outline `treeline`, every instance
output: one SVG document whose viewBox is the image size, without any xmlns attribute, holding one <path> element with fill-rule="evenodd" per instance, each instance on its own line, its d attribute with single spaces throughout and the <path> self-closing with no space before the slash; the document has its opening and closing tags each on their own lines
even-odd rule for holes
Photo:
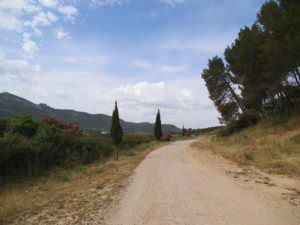
<svg viewBox="0 0 300 225">
<path fill-rule="evenodd" d="M 185 128 L 183 125 L 182 132 L 182 136 L 186 136 L 195 135 L 195 136 L 207 134 L 219 129 L 223 127 L 220 126 L 211 127 L 203 128 L 198 128 L 194 129 L 190 128 Z"/>
<path fill-rule="evenodd" d="M 223 134 L 224 135 L 230 134 L 239 129 L 253 124 L 260 119 L 275 115 L 282 115 L 289 116 L 300 111 L 300 0 L 270 0 L 263 4 L 257 16 L 257 19 L 251 27 L 246 27 L 242 28 L 233 44 L 225 49 L 223 58 L 216 56 L 208 60 L 208 68 L 203 70 L 202 77 L 205 81 L 211 99 L 220 113 L 220 123 L 228 125 Z"/>
<path fill-rule="evenodd" d="M 111 156 L 115 150 L 112 139 L 108 137 L 95 136 L 84 134 L 78 126 L 58 120 L 54 118 L 46 118 L 42 121 L 33 120 L 30 115 L 21 115 L 13 118 L 4 119 L 0 119 L 0 184 L 20 180 L 29 177 L 38 176 L 51 169 L 60 166 L 71 166 L 77 164 L 85 164 Z M 120 151 L 135 147 L 143 143 L 147 143 L 153 141 L 153 137 L 149 135 L 124 135 L 122 143 L 119 146 Z"/>
</svg>

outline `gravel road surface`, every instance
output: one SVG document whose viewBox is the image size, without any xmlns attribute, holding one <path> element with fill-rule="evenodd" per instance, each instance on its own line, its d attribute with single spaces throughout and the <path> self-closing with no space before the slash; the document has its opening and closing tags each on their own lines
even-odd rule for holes
<svg viewBox="0 0 300 225">
<path fill-rule="evenodd" d="M 190 147 L 191 141 L 179 141 L 158 149 L 149 154 L 136 170 L 119 203 L 111 210 L 104 222 L 107 225 L 300 225 L 299 215 L 284 205 L 276 205 L 267 199 L 260 196 L 257 190 L 240 186 L 234 178 L 227 176 L 219 167 L 209 166 L 208 158 L 204 164 L 203 162 L 202 155 L 196 150 Z"/>
</svg>

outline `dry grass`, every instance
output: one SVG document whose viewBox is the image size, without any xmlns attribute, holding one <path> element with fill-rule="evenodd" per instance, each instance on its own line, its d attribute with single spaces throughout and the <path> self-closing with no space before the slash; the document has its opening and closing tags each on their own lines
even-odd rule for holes
<svg viewBox="0 0 300 225">
<path fill-rule="evenodd" d="M 104 216 L 101 214 L 114 198 L 121 188 L 127 183 L 127 179 L 132 173 L 141 160 L 150 152 L 162 143 L 152 143 L 140 146 L 132 150 L 130 154 L 122 154 L 119 161 L 109 160 L 99 162 L 86 166 L 80 166 L 67 170 L 59 170 L 55 172 L 50 176 L 33 180 L 27 184 L 14 185 L 6 190 L 2 189 L 0 196 L 0 224 L 86 224 L 88 220 L 92 220 L 93 214 L 99 216 L 98 221 Z"/>
<path fill-rule="evenodd" d="M 224 157 L 232 159 L 242 164 L 256 166 L 269 172 L 273 172 L 295 176 L 300 176 L 300 116 L 291 119 L 287 122 L 278 122 L 275 118 L 262 121 L 255 126 L 244 130 L 228 137 L 219 137 L 215 135 L 208 136 L 202 140 L 194 144 L 196 147 L 209 149 L 214 152 L 222 154 Z"/>
</svg>

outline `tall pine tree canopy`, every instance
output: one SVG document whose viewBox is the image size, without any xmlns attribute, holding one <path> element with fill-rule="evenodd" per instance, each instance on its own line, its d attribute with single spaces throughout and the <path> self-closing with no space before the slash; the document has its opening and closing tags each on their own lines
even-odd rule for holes
<svg viewBox="0 0 300 225">
<path fill-rule="evenodd" d="M 203 70 L 202 77 L 205 80 L 206 86 L 209 92 L 209 97 L 214 103 L 221 115 L 219 119 L 221 123 L 228 123 L 233 120 L 237 118 L 239 104 L 241 104 L 236 94 L 231 86 L 230 75 L 226 70 L 223 60 L 219 57 L 216 56 L 208 61 L 208 68 Z M 240 106 L 242 111 L 244 106 Z"/>
<path fill-rule="evenodd" d="M 291 115 L 291 112 L 300 113 L 300 0 L 269 0 L 263 4 L 257 15 L 257 19 L 252 26 L 242 28 L 233 44 L 225 49 L 224 55 L 225 63 L 218 57 L 209 60 L 207 69 L 203 70 L 202 76 L 205 81 L 209 93 L 209 97 L 214 103 L 221 116 L 221 121 L 227 123 L 240 120 L 241 116 L 238 112 L 241 111 L 246 116 L 249 124 L 249 117 L 261 119 L 267 116 L 278 115 Z M 238 87 L 240 91 L 236 93 L 232 87 Z"/>
<path fill-rule="evenodd" d="M 262 103 L 262 99 L 266 98 L 266 92 L 269 85 L 268 81 L 266 79 L 264 72 L 265 61 L 263 57 L 261 57 L 262 53 L 262 47 L 264 40 L 265 36 L 257 25 L 254 25 L 250 28 L 246 27 L 241 30 L 238 37 L 232 45 L 225 50 L 225 58 L 228 63 L 228 68 L 231 72 L 233 77 L 232 81 L 236 84 L 240 86 L 241 92 L 245 107 L 250 111 L 259 111 Z"/>
<path fill-rule="evenodd" d="M 158 110 L 156 117 L 154 128 L 154 135 L 157 140 L 160 140 L 162 136 L 161 120 L 160 114 L 160 110 Z"/>
<path fill-rule="evenodd" d="M 111 132 L 111 136 L 113 141 L 115 145 L 119 145 L 122 142 L 123 132 L 120 122 L 119 118 L 119 114 L 117 104 L 117 100 L 115 103 L 115 109 L 113 111 L 112 117 Z"/>
</svg>

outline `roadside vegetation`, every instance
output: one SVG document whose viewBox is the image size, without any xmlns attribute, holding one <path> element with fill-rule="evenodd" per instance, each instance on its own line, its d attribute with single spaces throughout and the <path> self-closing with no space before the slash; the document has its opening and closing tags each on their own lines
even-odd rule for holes
<svg viewBox="0 0 300 225">
<path fill-rule="evenodd" d="M 0 119 L 0 184 L 2 185 L 14 182 L 21 182 L 33 177 L 37 177 L 46 174 L 50 171 L 59 167 L 65 167 L 70 168 L 74 166 L 88 164 L 98 160 L 103 160 L 112 156 L 115 150 L 111 137 L 87 135 L 82 133 L 79 127 L 72 124 L 61 121 L 54 118 L 46 118 L 42 121 L 34 121 L 30 115 L 21 115 L 13 118 L 5 119 Z M 137 146 L 145 143 L 149 143 L 155 139 L 149 135 L 129 135 L 124 135 L 122 143 L 119 144 L 120 151 L 126 151 Z"/>
<path fill-rule="evenodd" d="M 203 149 L 211 150 L 215 153 L 221 154 L 225 158 L 233 160 L 242 164 L 243 165 L 252 165 L 262 169 L 268 172 L 272 172 L 300 177 L 300 115 L 287 120 L 276 117 L 266 119 L 260 122 L 256 125 L 245 129 L 241 131 L 225 137 L 219 134 L 218 129 L 213 134 L 205 136 L 205 138 L 195 143 L 194 146 Z"/>
<path fill-rule="evenodd" d="M 41 121 L 33 120 L 31 115 L 20 115 L 12 118 L 0 119 L 0 223 L 33 224 L 62 222 L 66 224 L 77 223 L 85 216 L 98 210 L 104 210 L 112 199 L 126 182 L 126 178 L 132 173 L 140 161 L 151 151 L 157 147 L 166 144 L 155 140 L 153 135 L 123 134 L 116 101 L 113 113 L 110 135 L 101 136 L 89 133 L 85 133 L 76 125 L 53 118 L 45 118 Z M 175 135 L 175 141 L 181 135 Z"/>
<path fill-rule="evenodd" d="M 125 135 L 124 137 L 127 147 L 122 147 L 120 153 L 118 162 L 112 156 L 103 159 L 99 159 L 89 164 L 78 164 L 72 167 L 62 167 L 54 169 L 43 176 L 33 178 L 29 178 L 25 181 L 17 183 L 3 185 L 0 190 L 0 224 L 5 224 L 9 223 L 16 224 L 80 224 L 94 218 L 95 215 L 101 215 L 96 221 L 100 222 L 105 210 L 111 203 L 122 188 L 127 183 L 127 179 L 133 172 L 137 166 L 149 152 L 164 144 L 164 143 L 153 141 L 137 145 L 135 144 L 143 139 L 138 135 Z"/>
</svg>

